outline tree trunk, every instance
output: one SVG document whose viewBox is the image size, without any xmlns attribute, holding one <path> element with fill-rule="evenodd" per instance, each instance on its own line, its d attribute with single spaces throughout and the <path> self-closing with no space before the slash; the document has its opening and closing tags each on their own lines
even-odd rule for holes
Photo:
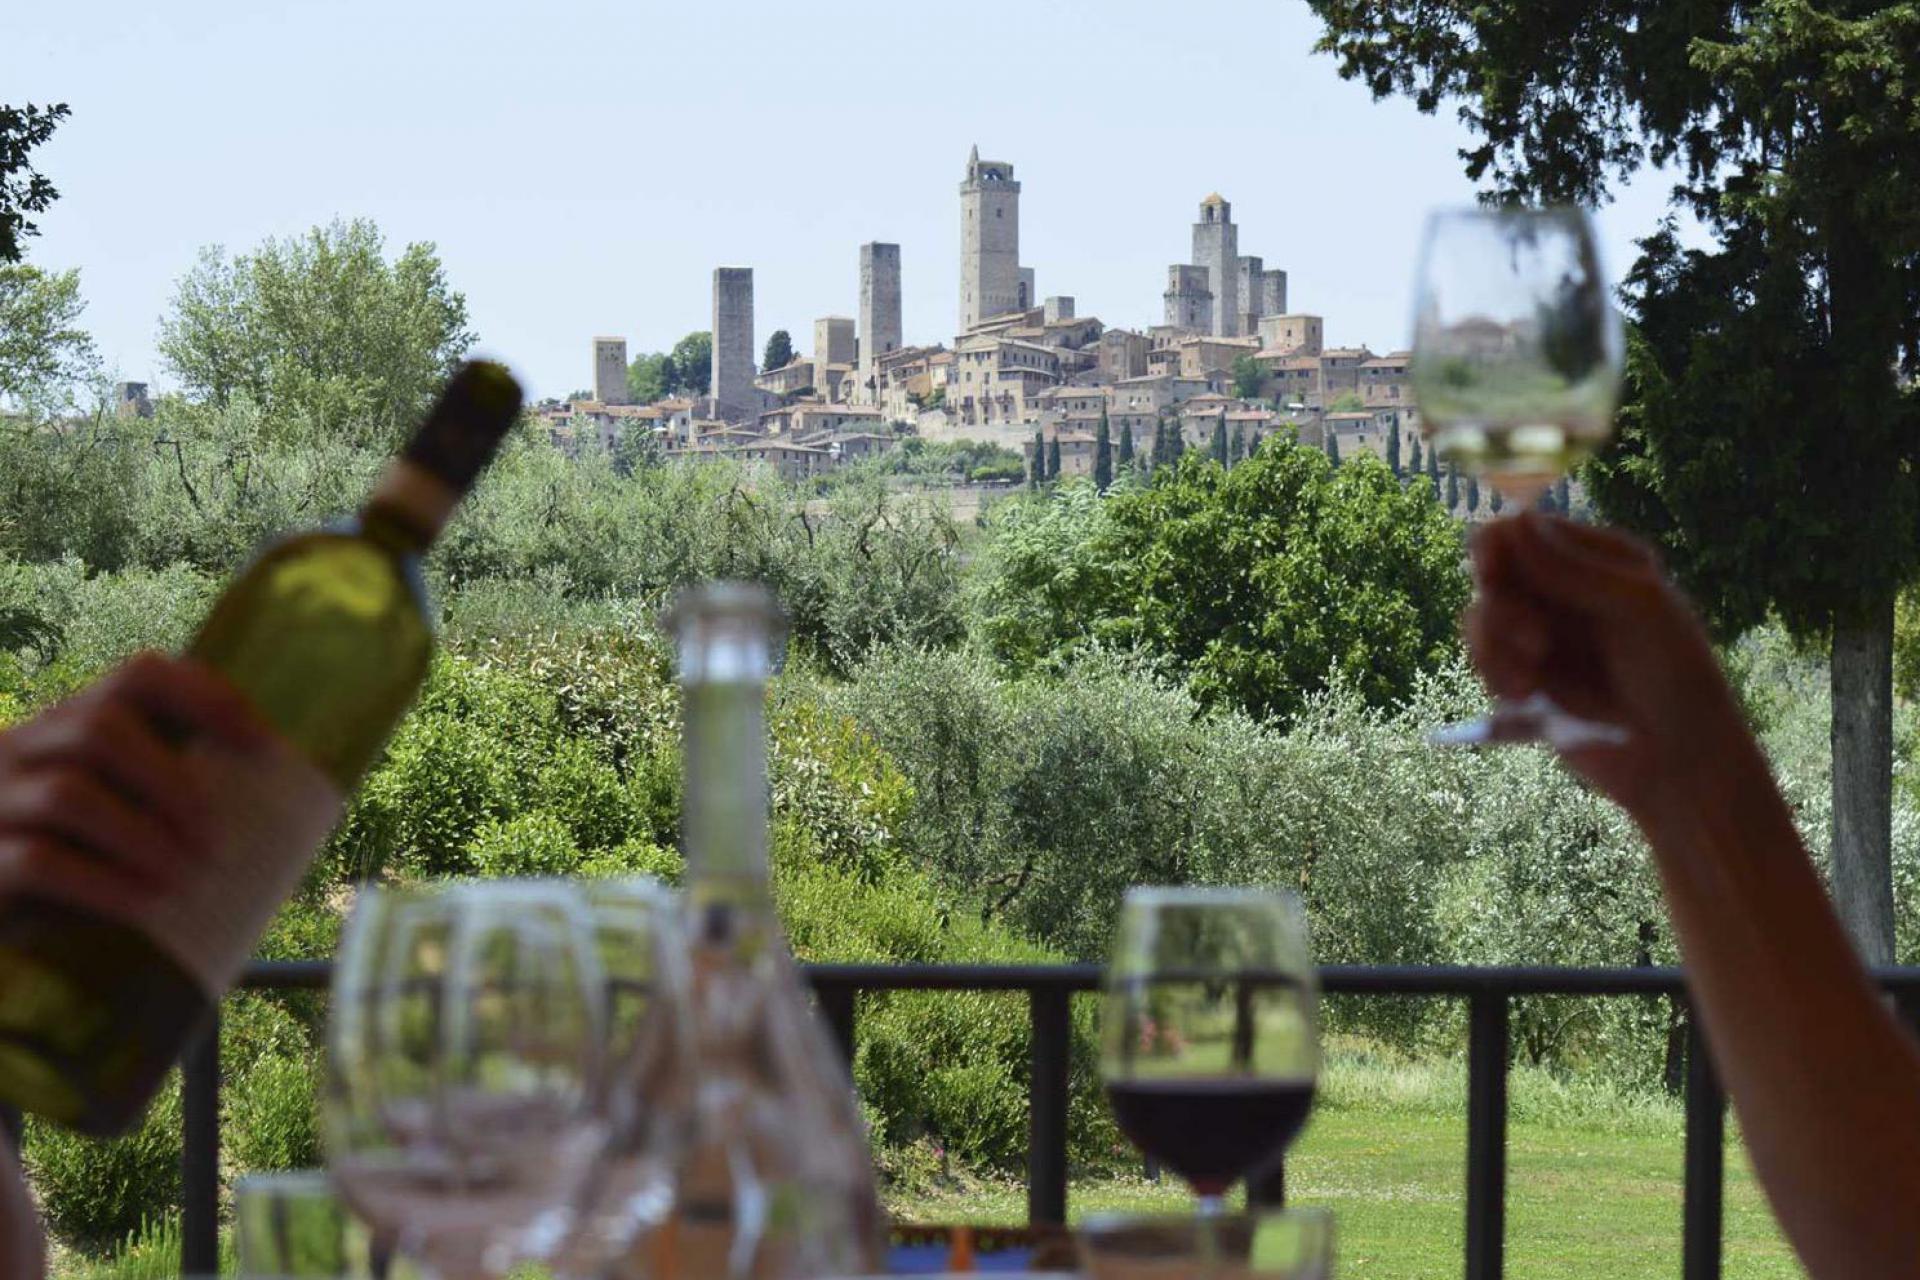
<svg viewBox="0 0 1920 1280">
<path fill-rule="evenodd" d="M 1867 964 L 1889 964 L 1893 958 L 1893 905 L 1891 871 L 1892 706 L 1892 643 L 1894 600 L 1890 595 L 1835 623 L 1831 656 L 1832 835 L 1831 858 L 1833 892 L 1839 915 L 1860 956 Z"/>
</svg>

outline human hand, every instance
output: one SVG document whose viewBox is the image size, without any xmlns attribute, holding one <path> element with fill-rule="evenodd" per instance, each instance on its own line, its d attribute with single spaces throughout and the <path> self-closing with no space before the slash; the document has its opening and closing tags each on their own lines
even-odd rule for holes
<svg viewBox="0 0 1920 1280">
<path fill-rule="evenodd" d="M 272 740 L 244 697 L 204 665 L 150 653 L 137 656 L 96 684 L 0 736 L 0 895 L 47 895 L 114 915 L 169 887 L 219 838 L 218 807 L 200 772 L 189 768 L 181 744 L 188 740 L 211 741 L 235 750 L 258 750 Z"/>
<path fill-rule="evenodd" d="M 1757 754 L 1701 623 L 1685 598 L 1668 580 L 1651 549 L 1628 535 L 1534 512 L 1482 525 L 1471 542 L 1476 594 L 1464 624 L 1470 652 L 1491 692 L 1506 700 L 1543 692 L 1571 714 L 1626 730 L 1624 744 L 1587 746 L 1562 753 L 1569 766 L 1643 822 L 1661 817 L 1670 804 L 1690 804 L 1706 771 L 1726 767 L 1733 753 Z"/>
</svg>

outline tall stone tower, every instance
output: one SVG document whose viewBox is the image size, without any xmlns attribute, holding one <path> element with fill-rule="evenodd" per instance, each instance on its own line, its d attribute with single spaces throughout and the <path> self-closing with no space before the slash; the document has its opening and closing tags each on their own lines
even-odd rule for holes
<svg viewBox="0 0 1920 1280">
<path fill-rule="evenodd" d="M 627 347 L 624 339 L 608 337 L 597 337 L 593 340 L 594 352 L 594 398 L 603 404 L 614 405 L 627 403 Z"/>
<path fill-rule="evenodd" d="M 1266 269 L 1261 274 L 1261 295 L 1259 313 L 1262 317 L 1286 314 L 1287 310 L 1287 271 L 1276 269 Z"/>
<path fill-rule="evenodd" d="M 1231 220 L 1229 203 L 1215 192 L 1200 204 L 1200 219 L 1192 228 L 1192 264 L 1206 268 L 1213 299 L 1211 334 L 1215 336 L 1238 336 L 1243 308 L 1239 293 L 1239 257 L 1237 249 L 1237 230 Z"/>
<path fill-rule="evenodd" d="M 1202 334 L 1211 334 L 1216 300 L 1210 288 L 1208 271 L 1203 266 L 1175 264 L 1169 267 L 1168 286 L 1163 296 L 1165 305 L 1164 323 Z"/>
<path fill-rule="evenodd" d="M 753 275 L 749 267 L 718 267 L 713 274 L 713 300 L 711 375 L 710 393 L 723 417 L 738 418 L 753 416 L 759 402 L 754 383 L 754 360 Z"/>
<path fill-rule="evenodd" d="M 877 358 L 900 348 L 902 340 L 900 249 L 898 244 L 872 242 L 861 245 L 859 253 L 859 338 L 857 379 L 852 399 L 855 403 L 870 404 L 876 401 L 875 370 Z"/>
<path fill-rule="evenodd" d="M 960 325 L 962 332 L 993 316 L 1015 309 L 1021 305 L 1018 224 L 1020 184 L 1014 179 L 1012 164 L 979 160 L 977 145 L 970 153 L 965 179 L 959 187 L 962 207 Z"/>
</svg>

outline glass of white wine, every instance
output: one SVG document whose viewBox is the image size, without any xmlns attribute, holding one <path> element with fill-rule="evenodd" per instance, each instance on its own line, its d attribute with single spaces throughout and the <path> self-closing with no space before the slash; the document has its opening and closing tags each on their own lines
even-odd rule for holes
<svg viewBox="0 0 1920 1280">
<path fill-rule="evenodd" d="M 1523 509 L 1610 436 L 1620 385 L 1624 342 L 1589 218 L 1571 206 L 1538 209 L 1488 207 L 1437 211 L 1428 219 L 1419 268 L 1411 378 L 1425 433 L 1440 459 L 1486 479 L 1517 509 Z M 1441 746 L 1533 741 L 1565 750 L 1624 742 L 1624 730 L 1573 716 L 1541 694 L 1499 704 L 1488 717 L 1440 729 L 1430 739 Z"/>
</svg>

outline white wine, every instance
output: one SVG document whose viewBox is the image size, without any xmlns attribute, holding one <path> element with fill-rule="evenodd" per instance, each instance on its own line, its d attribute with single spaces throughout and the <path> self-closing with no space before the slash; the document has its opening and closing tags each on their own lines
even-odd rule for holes
<svg viewBox="0 0 1920 1280">
<path fill-rule="evenodd" d="M 675 1217 L 665 1227 L 675 1274 L 741 1280 L 797 1280 L 878 1273 L 882 1268 L 883 1223 L 869 1149 L 846 1066 L 812 1010 L 777 921 L 769 886 L 764 706 L 776 607 L 762 588 L 716 583 L 693 591 L 676 610 L 675 628 L 685 702 L 683 831 L 686 852 L 695 1080 L 693 1130 Z M 630 1263 L 644 1268 L 660 1242 L 642 1241 Z"/>
<path fill-rule="evenodd" d="M 51 898 L 14 899 L 0 908 L 0 1098 L 86 1132 L 110 1136 L 135 1122 L 164 1074 L 236 976 L 274 911 L 292 890 L 424 679 L 433 641 L 418 562 L 519 414 L 522 393 L 504 367 L 476 361 L 458 371 L 412 441 L 386 472 L 358 518 L 345 527 L 290 536 L 268 547 L 226 590 L 189 646 L 189 654 L 223 674 L 280 735 L 267 747 L 244 755 L 197 740 L 179 744 L 183 757 L 222 801 L 221 838 L 174 887 L 145 901 L 134 918 L 109 918 Z"/>
</svg>

